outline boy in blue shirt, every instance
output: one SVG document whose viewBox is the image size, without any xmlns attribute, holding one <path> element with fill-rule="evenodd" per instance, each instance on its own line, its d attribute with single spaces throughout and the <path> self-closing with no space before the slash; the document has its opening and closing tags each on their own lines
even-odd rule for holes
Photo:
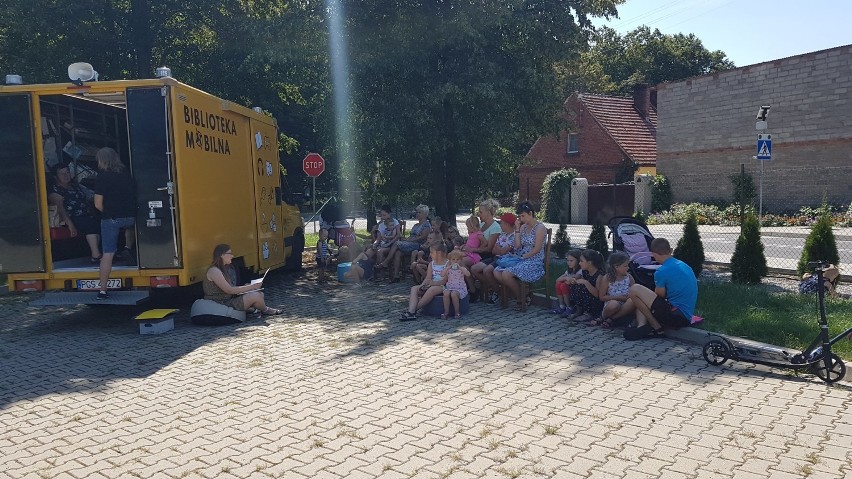
<svg viewBox="0 0 852 479">
<path fill-rule="evenodd" d="M 683 262 L 673 257 L 670 243 L 665 238 L 655 238 L 651 244 L 651 254 L 660 265 L 654 275 L 656 287 L 653 291 L 637 283 L 632 286 L 629 293 L 629 298 L 636 307 L 636 328 L 627 329 L 624 334 L 625 339 L 634 340 L 650 337 L 663 337 L 665 327 L 677 328 L 690 325 L 697 299 L 698 288 L 696 278 L 691 268 Z"/>
</svg>

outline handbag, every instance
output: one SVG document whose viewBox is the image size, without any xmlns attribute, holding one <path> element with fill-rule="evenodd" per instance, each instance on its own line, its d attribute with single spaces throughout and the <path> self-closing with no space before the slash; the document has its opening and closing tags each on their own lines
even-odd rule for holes
<svg viewBox="0 0 852 479">
<path fill-rule="evenodd" d="M 521 257 L 517 255 L 510 254 L 508 255 L 503 255 L 497 259 L 496 266 L 502 268 L 510 268 L 516 265 L 521 261 Z"/>
</svg>

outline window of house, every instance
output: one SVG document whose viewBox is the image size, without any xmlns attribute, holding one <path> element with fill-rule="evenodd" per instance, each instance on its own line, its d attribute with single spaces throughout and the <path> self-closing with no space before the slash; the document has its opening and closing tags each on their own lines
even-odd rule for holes
<svg viewBox="0 0 852 479">
<path fill-rule="evenodd" d="M 578 146 L 579 135 L 576 133 L 569 133 L 568 138 L 568 143 L 567 154 L 577 154 L 579 151 L 579 144 Z"/>
</svg>

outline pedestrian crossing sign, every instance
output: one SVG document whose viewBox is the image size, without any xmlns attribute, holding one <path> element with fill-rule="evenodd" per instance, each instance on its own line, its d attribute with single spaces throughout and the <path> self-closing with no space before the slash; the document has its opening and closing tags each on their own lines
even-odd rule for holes
<svg viewBox="0 0 852 479">
<path fill-rule="evenodd" d="M 771 151 L 772 147 L 770 134 L 759 134 L 757 141 L 757 154 L 756 159 L 761 160 L 771 160 Z"/>
</svg>

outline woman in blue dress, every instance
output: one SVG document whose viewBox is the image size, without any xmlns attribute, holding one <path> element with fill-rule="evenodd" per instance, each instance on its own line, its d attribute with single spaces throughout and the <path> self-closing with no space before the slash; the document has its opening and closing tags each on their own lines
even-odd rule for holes
<svg viewBox="0 0 852 479">
<path fill-rule="evenodd" d="M 520 302 L 526 299 L 520 297 L 520 281 L 531 283 L 541 279 L 545 274 L 544 261 L 544 244 L 546 236 L 546 227 L 536 220 L 534 208 L 528 201 L 520 203 L 516 208 L 517 218 L 515 225 L 515 250 L 520 259 L 515 265 L 508 267 L 495 267 L 494 275 L 498 282 L 506 286 L 512 296 Z"/>
</svg>

